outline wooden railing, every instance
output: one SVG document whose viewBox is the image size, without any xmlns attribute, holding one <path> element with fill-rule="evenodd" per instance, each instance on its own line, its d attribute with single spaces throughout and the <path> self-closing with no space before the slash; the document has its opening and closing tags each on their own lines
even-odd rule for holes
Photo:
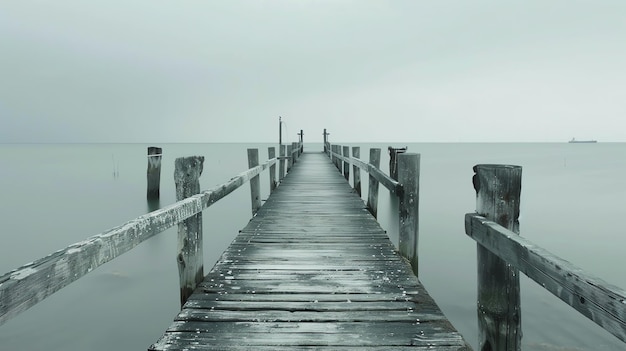
<svg viewBox="0 0 626 351">
<path fill-rule="evenodd" d="M 465 216 L 465 233 L 477 242 L 478 294 L 479 350 L 521 350 L 521 322 L 519 270 L 547 290 L 612 334 L 622 341 L 626 343 L 626 291 L 588 273 L 542 248 L 519 236 L 519 208 L 521 188 L 521 167 L 504 165 L 476 165 L 474 169 L 474 185 L 477 196 L 476 213 L 470 213 Z"/>
<path fill-rule="evenodd" d="M 370 148 L 369 163 L 360 160 L 360 147 L 352 147 L 352 156 L 350 156 L 350 147 L 330 144 L 325 140 L 324 149 L 332 161 L 348 181 L 351 168 L 353 168 L 353 185 L 357 194 L 361 195 L 360 169 L 366 171 L 369 175 L 369 183 L 367 207 L 374 217 L 377 217 L 378 190 L 380 183 L 392 192 L 399 200 L 398 220 L 399 224 L 399 253 L 408 260 L 416 276 L 418 275 L 419 201 L 419 176 L 420 154 L 406 153 L 398 154 L 397 160 L 398 178 L 397 182 L 380 169 L 381 148 Z M 325 130 L 324 135 L 328 135 Z"/>
<path fill-rule="evenodd" d="M 201 212 L 249 181 L 251 185 L 252 211 L 253 216 L 261 205 L 259 174 L 269 168 L 270 172 L 270 192 L 274 190 L 278 183 L 275 177 L 276 162 L 280 162 L 279 180 L 283 179 L 285 172 L 284 163 L 288 164 L 287 171 L 302 153 L 302 142 L 290 145 L 285 157 L 284 146 L 280 149 L 282 157 L 275 158 L 275 147 L 268 148 L 269 160 L 259 165 L 258 159 L 258 149 L 248 149 L 249 169 L 237 175 L 226 182 L 211 189 L 200 192 L 198 178 L 202 172 L 204 158 L 196 156 L 176 159 L 175 175 L 177 202 L 171 205 L 136 218 L 116 227 L 65 248 L 0 276 L 0 325 L 24 311 L 103 264 L 129 251 L 142 242 L 178 224 L 178 238 L 179 246 L 177 258 L 180 278 L 181 304 L 184 302 L 203 277 L 202 232 Z"/>
</svg>

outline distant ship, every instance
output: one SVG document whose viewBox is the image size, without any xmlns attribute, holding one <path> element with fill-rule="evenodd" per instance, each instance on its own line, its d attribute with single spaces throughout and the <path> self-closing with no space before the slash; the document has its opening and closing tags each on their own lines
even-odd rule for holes
<svg viewBox="0 0 626 351">
<path fill-rule="evenodd" d="M 573 138 L 568 142 L 571 143 L 597 143 L 597 140 L 577 140 L 574 138 Z"/>
</svg>

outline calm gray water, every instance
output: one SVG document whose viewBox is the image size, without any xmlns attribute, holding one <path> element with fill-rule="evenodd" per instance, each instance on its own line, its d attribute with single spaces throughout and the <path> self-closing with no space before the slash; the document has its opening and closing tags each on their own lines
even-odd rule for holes
<svg viewBox="0 0 626 351">
<path fill-rule="evenodd" d="M 452 322 L 475 347 L 476 343 L 476 280 L 475 243 L 464 234 L 463 215 L 475 209 L 475 195 L 471 183 L 473 165 L 479 163 L 505 163 L 523 165 L 521 235 L 615 285 L 626 287 L 626 277 L 623 273 L 625 239 L 621 220 L 626 214 L 626 182 L 626 143 L 572 144 L 483 144 L 425 143 L 408 144 L 409 152 L 421 152 L 420 207 L 420 278 Z M 145 144 L 104 144 L 36 145 L 0 145 L 0 224 L 0 274 L 148 212 L 145 196 L 147 159 Z M 177 268 L 175 263 L 176 233 L 175 227 L 149 240 L 130 252 L 103 266 L 0 327 L 0 350 L 145 350 L 167 328 L 179 309 Z M 523 343 L 526 350 L 625 350 L 625 345 L 522 276 Z M 203 155 L 206 159 L 200 186 L 206 189 L 223 182 L 247 168 L 246 147 L 259 147 L 264 160 L 268 144 L 162 144 L 163 152 L 160 206 L 174 203 L 173 163 L 177 156 Z M 211 267 L 250 217 L 249 187 L 245 186 L 204 212 L 205 266 Z M 397 243 L 396 220 L 393 211 L 395 204 L 382 187 L 379 208 L 381 224 Z M 361 145 L 361 155 L 367 155 L 369 146 L 387 148 L 386 144 Z M 305 144 L 307 151 L 321 151 L 321 144 Z M 268 180 L 265 172 L 261 181 L 266 198 Z M 388 157 L 380 162 L 386 171 Z"/>
</svg>

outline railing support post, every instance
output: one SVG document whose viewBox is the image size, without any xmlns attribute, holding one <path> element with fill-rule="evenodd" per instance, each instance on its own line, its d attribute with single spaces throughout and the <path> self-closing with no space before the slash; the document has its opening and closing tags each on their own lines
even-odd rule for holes
<svg viewBox="0 0 626 351">
<path fill-rule="evenodd" d="M 196 287 L 202 280 L 204 276 L 203 271 L 202 219 L 202 213 L 200 212 L 179 223 L 178 226 L 178 249 L 177 260 L 179 272 L 180 292 L 181 308 L 191 295 Z M 203 170 L 203 165 L 204 157 L 198 156 L 178 158 L 175 161 L 175 171 L 174 176 L 176 188 L 176 196 L 178 202 L 191 196 L 198 194 L 200 190 L 199 178 Z"/>
<path fill-rule="evenodd" d="M 260 188 L 260 176 L 256 175 L 250 180 L 251 198 L 252 216 L 256 215 L 257 211 L 261 207 Z M 247 149 L 248 159 L 248 164 L 249 168 L 253 168 L 259 165 L 259 156 L 258 149 Z"/>
<path fill-rule="evenodd" d="M 293 163 L 293 144 L 291 145 L 287 145 L 287 173 L 291 170 Z"/>
<path fill-rule="evenodd" d="M 343 174 L 346 180 L 349 180 L 350 167 L 350 163 L 348 160 L 344 160 L 343 165 Z M 343 153 L 342 153 L 345 158 L 350 158 L 350 151 L 349 146 L 343 146 Z"/>
<path fill-rule="evenodd" d="M 378 196 L 379 182 L 369 173 L 369 182 L 368 199 L 367 206 L 371 214 L 376 218 L 377 216 L 377 208 Z M 378 168 L 380 167 L 381 148 L 371 148 L 369 156 L 369 162 L 373 167 Z"/>
<path fill-rule="evenodd" d="M 279 149 L 280 154 L 279 173 L 279 179 L 281 183 L 285 176 L 285 162 L 286 150 L 286 146 L 284 145 L 280 145 L 280 151 Z"/>
<path fill-rule="evenodd" d="M 156 147 L 148 147 L 147 152 L 148 163 L 147 172 L 147 200 L 155 200 L 159 199 L 160 195 L 160 178 L 161 168 L 162 148 Z"/>
<path fill-rule="evenodd" d="M 402 187 L 401 195 L 399 193 L 399 246 L 400 254 L 409 261 L 415 275 L 418 276 L 418 255 L 419 223 L 419 190 L 420 154 L 410 153 L 398 154 L 398 180 Z"/>
<path fill-rule="evenodd" d="M 269 172 L 270 190 L 270 194 L 271 193 L 275 190 L 277 185 L 276 178 L 276 164 L 270 165 Z M 270 160 L 276 157 L 275 147 L 269 147 L 268 150 L 268 159 Z"/>
<path fill-rule="evenodd" d="M 521 324 L 519 271 L 511 266 L 481 245 L 477 243 L 478 287 L 478 301 L 477 309 L 479 329 L 479 350 L 505 351 L 521 350 Z M 476 165 L 474 169 L 473 183 L 477 195 L 476 210 L 478 214 L 514 232 L 519 234 L 519 217 L 522 168 L 518 166 L 500 165 Z"/>
<path fill-rule="evenodd" d="M 360 169 L 356 164 L 354 165 L 353 166 L 353 186 L 359 197 L 361 197 L 362 193 L 361 189 L 360 170 Z M 355 158 L 360 159 L 360 147 L 356 146 L 352 148 L 352 156 Z"/>
</svg>

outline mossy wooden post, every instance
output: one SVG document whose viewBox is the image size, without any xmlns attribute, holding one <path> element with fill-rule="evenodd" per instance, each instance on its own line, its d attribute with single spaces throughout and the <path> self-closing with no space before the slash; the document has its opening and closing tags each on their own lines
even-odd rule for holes
<svg viewBox="0 0 626 351">
<path fill-rule="evenodd" d="M 371 214 L 376 218 L 377 214 L 378 191 L 379 185 L 378 181 L 370 174 L 369 177 L 369 182 L 368 199 L 367 206 Z M 380 167 L 381 148 L 370 148 L 369 163 L 376 168 Z"/>
<path fill-rule="evenodd" d="M 521 324 L 519 271 L 511 266 L 481 245 L 477 243 L 478 287 L 478 304 L 477 309 L 479 329 L 479 351 L 521 350 Z M 474 169 L 473 183 L 477 194 L 476 209 L 478 214 L 514 232 L 519 234 L 519 217 L 522 167 L 518 166 L 500 165 L 476 165 Z"/>
<path fill-rule="evenodd" d="M 413 153 L 403 153 L 398 155 L 397 160 L 398 180 L 402 187 L 401 195 L 399 193 L 399 246 L 400 254 L 409 261 L 415 275 L 418 276 L 418 250 L 419 228 L 419 184 L 420 162 L 420 155 Z"/>
<path fill-rule="evenodd" d="M 183 305 L 196 287 L 203 280 L 203 257 L 202 234 L 202 213 L 200 212 L 179 223 L 178 226 L 178 249 L 177 260 L 179 272 L 180 284 L 180 296 L 181 306 Z M 176 196 L 178 202 L 191 196 L 198 194 L 200 190 L 199 178 L 203 170 L 203 165 L 204 157 L 198 156 L 178 158 L 175 161 L 175 169 L 174 178 L 176 186 Z"/>
<path fill-rule="evenodd" d="M 343 163 L 343 174 L 346 180 L 349 180 L 350 167 L 350 163 L 348 159 L 350 158 L 350 150 L 349 146 L 343 146 L 343 156 L 346 158 Z"/>
<path fill-rule="evenodd" d="M 280 151 L 279 149 L 280 154 L 279 173 L 279 180 L 281 183 L 285 176 L 285 164 L 286 146 L 284 145 L 280 145 Z"/>
<path fill-rule="evenodd" d="M 160 195 L 160 179 L 161 167 L 162 149 L 158 147 L 148 147 L 147 152 L 148 163 L 147 172 L 147 200 L 155 200 L 159 199 Z"/>
<path fill-rule="evenodd" d="M 270 191 L 271 194 L 275 189 L 277 185 L 276 178 L 276 165 L 274 164 L 270 166 L 269 171 Z M 269 147 L 268 150 L 268 159 L 270 160 L 276 157 L 275 148 L 276 147 Z"/>
<path fill-rule="evenodd" d="M 256 215 L 257 211 L 261 207 L 260 188 L 260 176 L 256 174 L 250 181 L 251 196 L 252 216 Z M 247 149 L 248 159 L 248 164 L 249 168 L 253 168 L 259 165 L 259 154 L 258 149 Z"/>
<path fill-rule="evenodd" d="M 355 190 L 359 196 L 360 198 L 362 194 L 361 186 L 360 173 L 360 169 L 356 164 L 354 165 L 353 166 L 353 185 Z M 360 147 L 356 146 L 352 148 L 352 156 L 355 158 L 360 159 Z"/>
<path fill-rule="evenodd" d="M 287 145 L 287 173 L 291 170 L 293 163 L 293 145 Z"/>
</svg>

